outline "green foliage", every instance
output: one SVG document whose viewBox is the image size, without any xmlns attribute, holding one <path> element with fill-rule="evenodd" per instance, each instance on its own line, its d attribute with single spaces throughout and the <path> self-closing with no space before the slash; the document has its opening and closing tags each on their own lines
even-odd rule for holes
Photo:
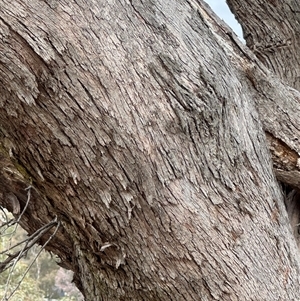
<svg viewBox="0 0 300 301">
<path fill-rule="evenodd" d="M 83 300 L 82 296 L 70 281 L 71 279 L 70 272 L 64 270 L 57 265 L 55 260 L 48 252 L 43 251 L 37 256 L 40 250 L 40 246 L 35 246 L 29 250 L 25 258 L 23 258 L 14 265 L 0 274 L 0 300 L 6 300 L 2 297 L 9 297 L 10 295 L 21 282 L 20 286 L 9 300 L 12 301 L 28 301 L 32 300 L 37 301 L 43 301 L 47 298 L 51 299 L 55 299 L 63 301 L 76 301 Z M 0 235 L 0 253 L 19 242 L 26 239 L 27 235 L 25 231 L 18 226 L 14 232 L 15 226 L 12 226 Z M 26 276 L 22 279 L 27 268 L 36 257 L 36 260 L 35 260 Z M 8 257 L 4 254 L 0 254 L 0 260 L 1 262 Z M 19 247 L 8 252 L 11 254 L 22 248 L 20 245 Z M 64 282 L 64 286 L 60 285 L 63 276 Z"/>
<path fill-rule="evenodd" d="M 29 276 L 27 276 L 21 281 L 25 271 L 27 267 L 25 263 L 18 263 L 14 269 L 11 273 L 10 279 L 10 283 L 7 287 L 7 280 L 9 276 L 10 270 L 6 270 L 5 272 L 1 274 L 0 281 L 0 298 L 1 300 L 4 296 L 9 297 L 13 291 L 18 285 L 21 280 L 20 286 L 9 300 L 12 301 L 28 301 L 32 300 L 39 301 L 44 301 L 43 295 L 44 297 L 43 291 L 39 289 L 38 284 L 34 279 Z"/>
<path fill-rule="evenodd" d="M 26 301 L 28 300 L 43 301 L 43 292 L 39 289 L 38 284 L 35 280 L 28 275 L 22 279 L 27 267 L 25 263 L 20 261 L 16 265 L 12 266 L 0 274 L 0 300 L 4 299 L 4 295 L 7 298 L 13 293 L 16 288 L 18 288 L 10 299 L 12 301 L 17 301 L 21 300 Z M 9 248 L 13 244 L 14 244 L 17 236 L 19 240 L 19 232 L 15 232 L 17 233 L 16 238 L 15 236 L 6 235 L 13 230 L 9 229 L 5 232 L 7 233 L 1 237 L 0 246 L 0 250 L 4 250 Z M 0 259 L 2 262 L 7 256 L 1 254 Z"/>
<path fill-rule="evenodd" d="M 77 301 L 78 299 L 74 296 L 66 296 L 62 298 L 61 297 L 60 301 Z"/>
</svg>

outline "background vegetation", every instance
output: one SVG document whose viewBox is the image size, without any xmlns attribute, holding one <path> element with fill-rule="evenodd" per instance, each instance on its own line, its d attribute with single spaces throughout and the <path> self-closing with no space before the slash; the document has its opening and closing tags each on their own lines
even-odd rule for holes
<svg viewBox="0 0 300 301">
<path fill-rule="evenodd" d="M 17 262 L 13 262 L 10 267 L 0 274 L 0 300 L 4 300 L 11 295 L 21 282 L 19 287 L 9 299 L 11 301 L 29 301 L 33 300 L 38 301 L 52 300 L 71 301 L 79 301 L 84 300 L 81 294 L 72 282 L 72 272 L 64 269 L 57 265 L 57 258 L 53 257 L 50 253 L 44 250 L 39 254 L 41 247 L 37 245 L 30 249 L 26 256 Z M 21 227 L 13 225 L 2 230 L 0 238 L 0 261 L 3 262 L 11 252 L 4 252 L 19 242 L 26 240 L 27 234 Z M 24 278 L 24 273 L 31 264 L 32 265 Z M 5 216 L 0 222 L 4 224 L 7 218 Z M 19 245 L 18 250 L 22 249 L 23 245 Z M 11 251 L 13 254 L 17 248 Z"/>
</svg>

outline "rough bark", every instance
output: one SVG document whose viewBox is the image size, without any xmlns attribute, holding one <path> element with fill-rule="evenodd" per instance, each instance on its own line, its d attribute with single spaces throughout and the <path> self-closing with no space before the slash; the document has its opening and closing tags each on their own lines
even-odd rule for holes
<svg viewBox="0 0 300 301">
<path fill-rule="evenodd" d="M 21 224 L 29 233 L 58 216 L 62 226 L 48 248 L 60 257 L 62 265 L 74 270 L 76 283 L 88 300 L 258 300 L 286 300 L 299 299 L 299 255 L 285 208 L 282 192 L 274 175 L 265 132 L 296 153 L 293 167 L 297 172 L 299 146 L 299 92 L 287 86 L 261 63 L 208 8 L 199 1 L 62 1 L 8 1 L 0 0 L 0 65 L 1 205 L 13 209 L 11 195 L 16 196 L 22 209 L 26 201 L 26 187 L 32 185 L 32 196 Z"/>
<path fill-rule="evenodd" d="M 300 54 L 299 11 L 300 7 L 298 1 L 247 1 L 247 3 L 243 1 L 227 0 L 228 4 L 242 25 L 247 45 L 261 61 L 281 79 L 290 86 L 298 90 L 300 87 L 300 71 L 299 58 Z M 298 210 L 293 210 L 298 207 L 300 181 L 298 136 L 297 129 L 297 119 L 299 115 L 299 97 L 297 96 L 295 102 L 286 96 L 286 88 L 279 93 L 274 97 L 282 100 L 274 103 L 277 107 L 272 109 L 271 112 L 275 112 L 267 126 L 264 121 L 267 131 L 274 126 L 273 120 L 277 119 L 277 112 L 281 111 L 286 117 L 281 116 L 278 121 L 286 125 L 284 130 L 281 125 L 276 124 L 276 129 L 271 130 L 272 134 L 267 132 L 267 138 L 272 155 L 274 169 L 277 178 L 282 182 L 289 185 L 298 191 L 291 191 L 286 203 L 293 229 L 298 229 L 299 219 Z M 256 76 L 251 76 L 256 80 L 253 82 L 258 82 Z M 299 235 L 294 236 L 299 240 Z M 289 131 L 292 135 L 286 135 Z M 261 116 L 265 116 L 264 112 Z"/>
<path fill-rule="evenodd" d="M 245 39 L 248 46 L 265 65 L 291 86 L 300 89 L 300 30 L 299 26 L 300 16 L 300 3 L 296 0 L 271 0 L 267 1 L 259 0 L 238 1 L 234 0 L 227 0 L 227 2 L 241 24 L 243 29 Z"/>
</svg>

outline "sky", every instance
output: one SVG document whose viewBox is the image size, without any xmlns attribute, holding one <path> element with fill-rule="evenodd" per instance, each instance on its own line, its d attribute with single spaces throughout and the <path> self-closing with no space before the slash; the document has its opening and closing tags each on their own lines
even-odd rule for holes
<svg viewBox="0 0 300 301">
<path fill-rule="evenodd" d="M 227 5 L 225 0 L 205 0 L 209 5 L 221 19 L 223 19 L 235 32 L 238 36 L 242 39 L 243 36 L 241 28 L 237 21 L 235 19 L 233 15 L 230 11 Z"/>
</svg>

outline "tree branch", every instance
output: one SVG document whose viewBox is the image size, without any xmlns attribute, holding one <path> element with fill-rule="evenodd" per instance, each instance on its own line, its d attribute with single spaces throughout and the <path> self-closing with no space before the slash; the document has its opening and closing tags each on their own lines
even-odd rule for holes
<svg viewBox="0 0 300 301">
<path fill-rule="evenodd" d="M 283 1 L 279 0 L 265 1 L 249 0 L 245 1 L 233 0 L 226 0 L 229 6 L 242 26 L 244 33 L 244 37 L 248 46 L 267 67 L 274 72 L 283 80 L 296 89 L 300 90 L 300 38 L 299 40 L 300 30 L 299 26 L 300 18 L 300 7 L 298 1 Z"/>
</svg>

